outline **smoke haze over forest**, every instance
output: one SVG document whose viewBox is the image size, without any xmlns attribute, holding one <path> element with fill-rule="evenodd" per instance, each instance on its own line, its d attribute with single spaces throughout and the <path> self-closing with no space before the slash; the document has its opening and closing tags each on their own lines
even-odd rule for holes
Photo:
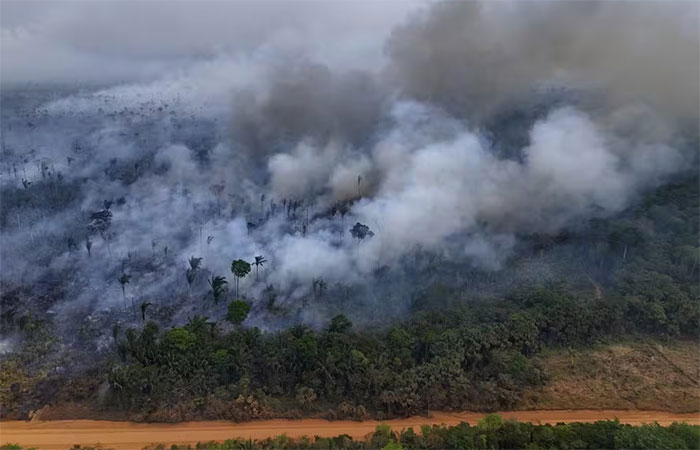
<svg viewBox="0 0 700 450">
<path fill-rule="evenodd" d="M 580 231 L 592 220 L 620 214 L 653 188 L 697 172 L 699 74 L 699 10 L 696 2 L 441 2 L 196 2 L 7 2 L 2 3 L 2 162 L 1 211 L 2 289 L 20 298 L 49 298 L 47 309 L 58 316 L 113 313 L 132 321 L 124 307 L 150 300 L 174 323 L 200 312 L 214 317 L 225 313 L 208 295 L 207 278 L 226 275 L 233 299 L 232 260 L 264 255 L 268 263 L 241 280 L 241 294 L 250 299 L 268 299 L 254 307 L 251 323 L 265 329 L 277 327 L 264 305 L 292 310 L 299 321 L 315 324 L 338 310 L 367 317 L 377 308 L 397 314 L 404 310 L 420 280 L 436 279 L 423 269 L 446 262 L 466 271 L 508 273 L 508 280 L 544 277 L 556 268 L 533 264 L 519 272 L 507 263 L 522 253 L 528 237 Z M 190 256 L 204 258 L 191 288 L 184 277 Z M 373 232 L 361 240 L 348 230 L 359 221 Z M 125 287 L 117 281 L 123 273 L 131 277 Z M 312 300 L 316 308 L 300 308 Z"/>
</svg>

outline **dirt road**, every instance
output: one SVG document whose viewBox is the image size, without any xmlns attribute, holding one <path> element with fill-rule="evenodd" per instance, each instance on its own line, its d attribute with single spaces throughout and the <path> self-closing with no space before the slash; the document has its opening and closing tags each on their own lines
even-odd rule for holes
<svg viewBox="0 0 700 450">
<path fill-rule="evenodd" d="M 148 424 L 125 422 L 82 420 L 37 422 L 22 422 L 18 421 L 0 422 L 0 444 L 18 443 L 25 447 L 35 447 L 41 450 L 66 450 L 74 444 L 89 445 L 99 444 L 118 450 L 138 450 L 152 443 L 181 444 L 193 444 L 199 441 L 224 440 L 232 437 L 254 438 L 266 438 L 286 433 L 290 438 L 304 435 L 335 436 L 341 434 L 347 434 L 355 438 L 361 438 L 375 429 L 379 422 L 328 421 L 317 419 L 298 420 L 269 420 L 235 423 L 222 421 L 192 422 L 176 424 Z M 665 426 L 677 420 L 700 425 L 700 414 L 677 414 L 655 411 L 571 410 L 546 411 L 516 411 L 499 413 L 504 417 L 536 423 L 583 422 L 617 418 L 623 423 L 636 424 L 657 422 Z M 385 421 L 396 430 L 409 427 L 417 428 L 424 424 L 436 424 L 455 425 L 463 421 L 474 425 L 484 414 L 471 412 L 457 413 L 435 412 L 429 417 L 415 417 Z"/>
</svg>

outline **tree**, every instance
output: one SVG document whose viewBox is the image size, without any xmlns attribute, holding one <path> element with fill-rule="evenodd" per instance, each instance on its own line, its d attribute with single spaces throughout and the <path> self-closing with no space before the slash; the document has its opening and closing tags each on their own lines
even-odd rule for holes
<svg viewBox="0 0 700 450">
<path fill-rule="evenodd" d="M 88 252 L 88 256 L 92 256 L 92 242 L 90 239 L 90 235 L 86 235 L 85 238 L 85 250 L 89 251 Z"/>
<path fill-rule="evenodd" d="M 91 232 L 96 232 L 101 234 L 104 240 L 105 236 L 104 233 L 108 230 L 111 225 L 112 216 L 112 212 L 106 207 L 105 209 L 91 214 L 90 218 L 90 222 L 88 225 L 88 230 Z"/>
<path fill-rule="evenodd" d="M 486 414 L 483 418 L 479 420 L 477 426 L 481 429 L 488 431 L 495 431 L 500 429 L 503 427 L 504 421 L 500 415 L 492 413 L 493 414 Z"/>
<path fill-rule="evenodd" d="M 383 447 L 382 446 L 382 450 L 403 450 L 404 448 L 401 444 L 392 439 Z"/>
<path fill-rule="evenodd" d="M 251 264 L 241 259 L 232 261 L 231 270 L 236 280 L 236 298 L 240 297 L 239 296 L 239 283 L 240 279 L 245 277 L 251 270 Z"/>
<path fill-rule="evenodd" d="M 300 405 L 305 409 L 309 409 L 310 407 L 317 398 L 317 395 L 313 388 L 307 387 L 300 387 L 297 391 L 296 398 Z"/>
<path fill-rule="evenodd" d="M 360 241 L 368 237 L 374 236 L 374 234 L 369 228 L 369 227 L 359 222 L 357 222 L 350 230 L 352 237 L 358 239 L 358 246 Z"/>
<path fill-rule="evenodd" d="M 166 332 L 163 338 L 164 344 L 166 348 L 170 348 L 179 352 L 185 352 L 195 347 L 197 342 L 197 338 L 195 334 L 189 331 L 185 328 L 181 327 L 182 328 L 174 328 Z"/>
<path fill-rule="evenodd" d="M 211 242 L 214 240 L 214 236 L 210 235 L 207 238 L 207 251 L 206 255 L 208 258 L 209 254 L 209 250 Z"/>
<path fill-rule="evenodd" d="M 75 239 L 71 236 L 66 236 L 65 239 L 67 247 L 69 253 L 71 253 L 78 248 L 78 245 Z"/>
<path fill-rule="evenodd" d="M 266 196 L 265 194 L 261 194 L 260 200 L 261 208 L 261 220 L 263 219 L 265 215 L 264 212 L 264 202 L 266 198 Z"/>
<path fill-rule="evenodd" d="M 342 233 L 342 229 L 344 229 L 344 219 L 345 215 L 349 212 L 349 208 L 347 204 L 348 203 L 341 203 L 341 204 L 337 206 L 337 210 L 340 214 L 341 216 L 341 235 Z"/>
<path fill-rule="evenodd" d="M 332 333 L 343 333 L 348 330 L 352 327 L 352 323 L 345 315 L 340 314 L 332 318 L 328 331 Z"/>
<path fill-rule="evenodd" d="M 140 306 L 142 317 L 142 321 L 145 323 L 146 312 L 147 310 L 152 304 L 151 302 L 142 302 Z"/>
<path fill-rule="evenodd" d="M 226 290 L 227 281 L 224 277 L 220 276 L 213 276 L 208 280 L 210 288 L 210 292 L 211 292 L 215 302 L 217 305 L 221 296 Z"/>
<path fill-rule="evenodd" d="M 130 281 L 131 277 L 132 276 L 125 273 L 122 273 L 118 279 L 119 282 L 121 286 L 124 301 L 126 302 L 125 291 L 125 287 Z M 135 306 L 132 298 L 132 308 L 136 307 Z"/>
<path fill-rule="evenodd" d="M 327 282 L 322 279 L 313 279 L 312 282 L 312 287 L 314 295 L 321 298 L 327 289 Z"/>
<path fill-rule="evenodd" d="M 118 340 L 119 332 L 121 328 L 119 323 L 117 322 L 115 322 L 112 327 L 112 334 L 114 341 L 115 345 L 116 345 Z"/>
<path fill-rule="evenodd" d="M 218 211 L 218 216 L 221 216 L 221 200 L 222 194 L 226 186 L 222 183 L 218 183 L 216 184 L 212 184 L 210 187 L 210 191 L 213 193 L 217 200 L 216 202 Z"/>
<path fill-rule="evenodd" d="M 188 260 L 190 267 L 186 271 L 186 277 L 189 287 L 191 292 L 192 283 L 194 282 L 199 271 L 202 258 L 197 258 L 193 256 Z"/>
<path fill-rule="evenodd" d="M 240 300 L 235 300 L 228 305 L 228 309 L 226 319 L 235 325 L 240 325 L 247 317 L 251 309 L 250 304 L 244 301 Z"/>
<path fill-rule="evenodd" d="M 255 260 L 252 264 L 256 266 L 256 279 L 258 279 L 258 271 L 259 267 L 263 266 L 267 261 L 265 257 L 261 255 L 257 256 L 255 256 Z"/>
</svg>

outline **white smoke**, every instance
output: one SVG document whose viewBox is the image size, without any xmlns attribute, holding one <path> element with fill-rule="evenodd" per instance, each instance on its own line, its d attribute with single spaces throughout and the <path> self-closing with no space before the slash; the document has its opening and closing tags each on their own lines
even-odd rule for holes
<svg viewBox="0 0 700 450">
<path fill-rule="evenodd" d="M 124 301 L 117 278 L 124 269 L 135 275 L 127 288 L 127 300 L 158 300 L 187 309 L 194 304 L 213 315 L 223 312 L 205 301 L 207 276 L 225 275 L 232 287 L 231 260 L 265 255 L 269 262 L 242 281 L 245 296 L 258 299 L 270 284 L 288 304 L 309 296 L 314 280 L 351 285 L 371 284 L 379 268 L 400 268 L 416 254 L 436 254 L 497 271 L 509 257 L 521 235 L 557 232 L 623 211 L 645 190 L 658 186 L 697 162 L 692 128 L 688 134 L 677 118 L 695 118 L 687 100 L 698 100 L 683 71 L 693 61 L 681 60 L 669 83 L 660 83 L 644 69 L 671 66 L 678 57 L 668 53 L 678 42 L 680 58 L 691 58 L 693 20 L 668 12 L 654 16 L 652 7 L 535 3 L 515 4 L 438 3 L 396 30 L 387 45 L 390 61 L 384 72 L 374 57 L 350 64 L 336 63 L 342 49 L 352 45 L 345 34 L 316 29 L 311 35 L 334 35 L 332 50 L 310 45 L 307 35 L 291 29 L 248 43 L 245 51 L 203 51 L 228 34 L 220 30 L 188 44 L 163 39 L 152 63 L 160 68 L 163 55 L 181 48 L 170 72 L 157 77 L 135 72 L 123 77 L 149 79 L 66 95 L 41 103 L 30 115 L 13 117 L 14 132 L 3 133 L 4 144 L 17 150 L 3 167 L 3 175 L 13 164 L 28 170 L 29 181 L 40 184 L 43 176 L 33 163 L 45 157 L 74 187 L 76 199 L 65 212 L 18 207 L 0 241 L 5 263 L 2 278 L 19 284 L 35 282 L 51 271 L 67 276 L 64 309 L 89 304 L 94 310 L 121 307 Z M 521 120 L 526 142 L 510 142 L 500 128 L 488 125 L 494 111 L 519 107 L 556 82 L 605 101 L 584 102 L 567 94 Z M 83 249 L 86 215 L 101 209 L 105 200 L 112 201 L 113 223 L 105 237 L 95 236 L 90 258 Z M 3 56 L 10 55 L 7 77 L 22 78 L 18 49 L 38 39 L 35 33 L 13 24 L 10 41 L 3 44 Z M 204 257 L 201 278 L 190 293 L 184 275 L 188 257 Z M 379 22 L 373 46 L 363 41 L 353 56 L 379 49 L 393 17 Z M 639 42 L 639 25 L 650 20 L 661 35 L 653 47 Z M 138 35 L 127 50 L 108 39 L 91 51 L 109 49 L 133 58 Z M 357 221 L 368 226 L 374 235 L 356 240 L 348 231 Z M 5 189 L 21 189 L 20 178 L 2 176 Z M 38 34 L 74 37 L 62 26 Z M 73 232 L 80 250 L 70 251 L 63 241 Z M 608 48 L 598 36 L 622 36 Z M 516 149 L 511 155 L 498 151 L 503 142 Z M 111 80 L 96 69 L 88 78 Z M 59 65 L 56 77 L 73 73 Z M 31 132 L 24 128 L 27 121 L 39 124 Z M 616 60 L 630 50 L 629 62 Z"/>
</svg>

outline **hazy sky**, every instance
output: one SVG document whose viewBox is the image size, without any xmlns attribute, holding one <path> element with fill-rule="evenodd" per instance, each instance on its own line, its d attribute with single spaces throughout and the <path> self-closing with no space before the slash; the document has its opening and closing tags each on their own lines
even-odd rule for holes
<svg viewBox="0 0 700 450">
<path fill-rule="evenodd" d="M 2 82 L 29 81 L 117 81 L 127 79 L 147 79 L 160 76 L 165 71 L 183 68 L 193 62 L 224 56 L 248 57 L 253 54 L 273 57 L 280 53 L 305 57 L 342 69 L 379 67 L 383 57 L 383 44 L 391 29 L 421 4 L 418 0 L 369 2 L 265 1 L 208 2 L 172 1 L 123 2 L 109 1 L 3 1 L 1 15 Z"/>
</svg>

